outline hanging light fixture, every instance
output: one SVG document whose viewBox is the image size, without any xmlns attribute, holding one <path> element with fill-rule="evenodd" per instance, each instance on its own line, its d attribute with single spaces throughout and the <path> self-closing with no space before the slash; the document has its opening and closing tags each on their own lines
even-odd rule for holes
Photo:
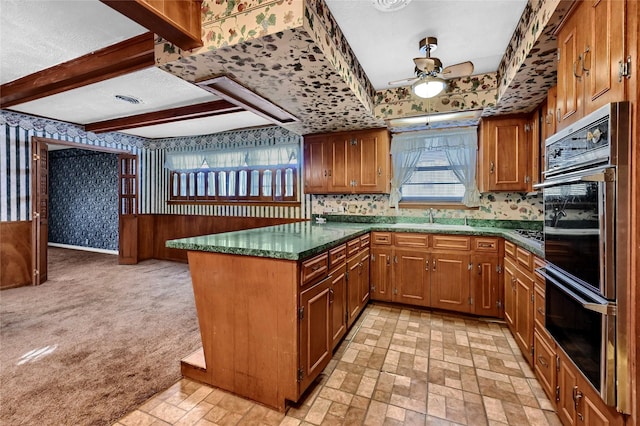
<svg viewBox="0 0 640 426">
<path fill-rule="evenodd" d="M 412 85 L 412 89 L 415 95 L 422 98 L 431 98 L 437 95 L 443 91 L 446 86 L 446 81 L 443 79 L 438 77 L 434 77 L 430 75 L 426 75 L 425 77 L 421 78 Z"/>
</svg>

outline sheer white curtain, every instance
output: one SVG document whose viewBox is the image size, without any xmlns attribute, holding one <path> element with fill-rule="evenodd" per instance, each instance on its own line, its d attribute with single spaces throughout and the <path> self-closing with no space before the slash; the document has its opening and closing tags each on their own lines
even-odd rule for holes
<svg viewBox="0 0 640 426">
<path fill-rule="evenodd" d="M 460 128 L 456 129 L 433 130 L 414 132 L 409 132 L 392 136 L 391 150 L 393 170 L 393 176 L 391 183 L 390 205 L 397 208 L 401 197 L 401 186 L 409 180 L 414 172 L 420 155 L 425 151 L 444 151 L 452 167 L 453 171 L 465 188 L 463 203 L 469 207 L 475 207 L 479 205 L 480 194 L 477 187 L 476 172 L 477 134 L 476 128 Z"/>
<path fill-rule="evenodd" d="M 299 146 L 296 144 L 289 144 L 264 147 L 251 148 L 240 150 L 226 150 L 181 151 L 167 153 L 165 163 L 165 167 L 173 171 L 192 171 L 203 167 L 205 162 L 209 169 L 215 169 L 268 166 L 289 164 L 294 161 L 297 162 Z"/>
</svg>

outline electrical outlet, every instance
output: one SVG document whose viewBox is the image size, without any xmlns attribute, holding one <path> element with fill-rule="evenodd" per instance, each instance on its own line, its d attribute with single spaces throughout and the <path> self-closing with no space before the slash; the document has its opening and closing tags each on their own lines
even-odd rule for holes
<svg viewBox="0 0 640 426">
<path fill-rule="evenodd" d="M 89 244 L 89 240 L 87 239 L 85 239 L 85 245 L 88 245 Z"/>
<path fill-rule="evenodd" d="M 347 209 L 349 213 L 351 213 L 353 214 L 357 212 L 357 206 L 354 204 L 350 204 Z"/>
</svg>

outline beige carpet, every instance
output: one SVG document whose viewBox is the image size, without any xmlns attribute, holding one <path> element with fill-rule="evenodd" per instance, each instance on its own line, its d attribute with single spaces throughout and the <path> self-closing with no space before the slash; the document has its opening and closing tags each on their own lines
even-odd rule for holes
<svg viewBox="0 0 640 426">
<path fill-rule="evenodd" d="M 179 360 L 201 346 L 188 265 L 154 260 L 131 266 L 117 265 L 117 256 L 54 248 L 49 248 L 49 281 L 38 287 L 25 287 L 0 291 L 0 422 L 3 426 L 16 425 L 107 425 L 144 402 L 151 395 L 170 386 L 181 377 Z"/>
</svg>

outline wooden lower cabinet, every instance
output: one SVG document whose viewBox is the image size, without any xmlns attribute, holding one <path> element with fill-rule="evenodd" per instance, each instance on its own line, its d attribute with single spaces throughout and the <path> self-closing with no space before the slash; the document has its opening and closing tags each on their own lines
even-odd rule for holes
<svg viewBox="0 0 640 426">
<path fill-rule="evenodd" d="M 368 302 L 370 295 L 369 286 L 370 264 L 370 249 L 365 247 L 347 261 L 347 304 L 348 312 L 347 323 L 349 328 L 353 324 Z"/>
<path fill-rule="evenodd" d="M 470 284 L 473 313 L 480 316 L 497 317 L 502 317 L 502 302 L 503 298 L 501 268 L 500 259 L 498 253 L 492 254 L 473 255 L 471 259 L 472 266 L 471 273 L 471 286 Z"/>
<path fill-rule="evenodd" d="M 371 296 L 373 300 L 397 302 L 417 306 L 430 307 L 485 316 L 502 317 L 502 287 L 501 270 L 502 240 L 498 237 L 478 237 L 414 233 L 372 232 L 371 279 Z"/>
<path fill-rule="evenodd" d="M 470 312 L 472 307 L 470 296 L 470 274 L 469 272 L 471 268 L 470 255 L 466 254 L 455 254 L 451 253 L 431 252 L 431 300 L 430 304 L 432 307 L 460 312 Z"/>
<path fill-rule="evenodd" d="M 385 246 L 379 247 L 374 245 L 371 249 L 370 276 L 370 292 L 372 300 L 387 301 L 392 301 L 393 257 L 393 249 L 389 246 Z"/>
<path fill-rule="evenodd" d="M 552 403 L 555 404 L 557 396 L 556 393 L 556 354 L 555 343 L 548 337 L 544 331 L 540 331 L 536 329 L 533 336 L 534 342 L 534 371 L 543 389 Z"/>
<path fill-rule="evenodd" d="M 331 277 L 329 276 L 300 294 L 300 325 L 299 329 L 300 337 L 300 347 L 301 373 L 300 388 L 305 389 L 327 365 L 332 356 L 333 344 L 333 339 L 331 307 Z"/>
<path fill-rule="evenodd" d="M 533 290 L 534 286 L 533 279 L 518 268 L 511 258 L 506 257 L 504 261 L 504 314 L 505 320 L 524 356 L 531 366 L 533 363 L 533 302 L 534 304 Z"/>
<path fill-rule="evenodd" d="M 430 293 L 430 280 L 429 265 L 430 261 L 428 252 L 409 249 L 394 249 L 394 256 L 393 291 L 392 301 L 426 307 L 431 306 Z"/>
<path fill-rule="evenodd" d="M 347 320 L 346 316 L 347 308 L 347 291 L 346 264 L 344 263 L 330 273 L 331 278 L 330 291 L 330 309 L 332 344 L 333 350 L 338 345 L 342 338 L 346 335 L 347 329 Z"/>
<path fill-rule="evenodd" d="M 565 426 L 577 425 L 582 426 L 616 426 L 625 424 L 624 416 L 616 412 L 615 408 L 605 405 L 599 395 L 588 381 L 579 371 L 562 349 L 557 350 L 557 381 L 558 391 L 557 412 L 560 419 Z"/>
</svg>

